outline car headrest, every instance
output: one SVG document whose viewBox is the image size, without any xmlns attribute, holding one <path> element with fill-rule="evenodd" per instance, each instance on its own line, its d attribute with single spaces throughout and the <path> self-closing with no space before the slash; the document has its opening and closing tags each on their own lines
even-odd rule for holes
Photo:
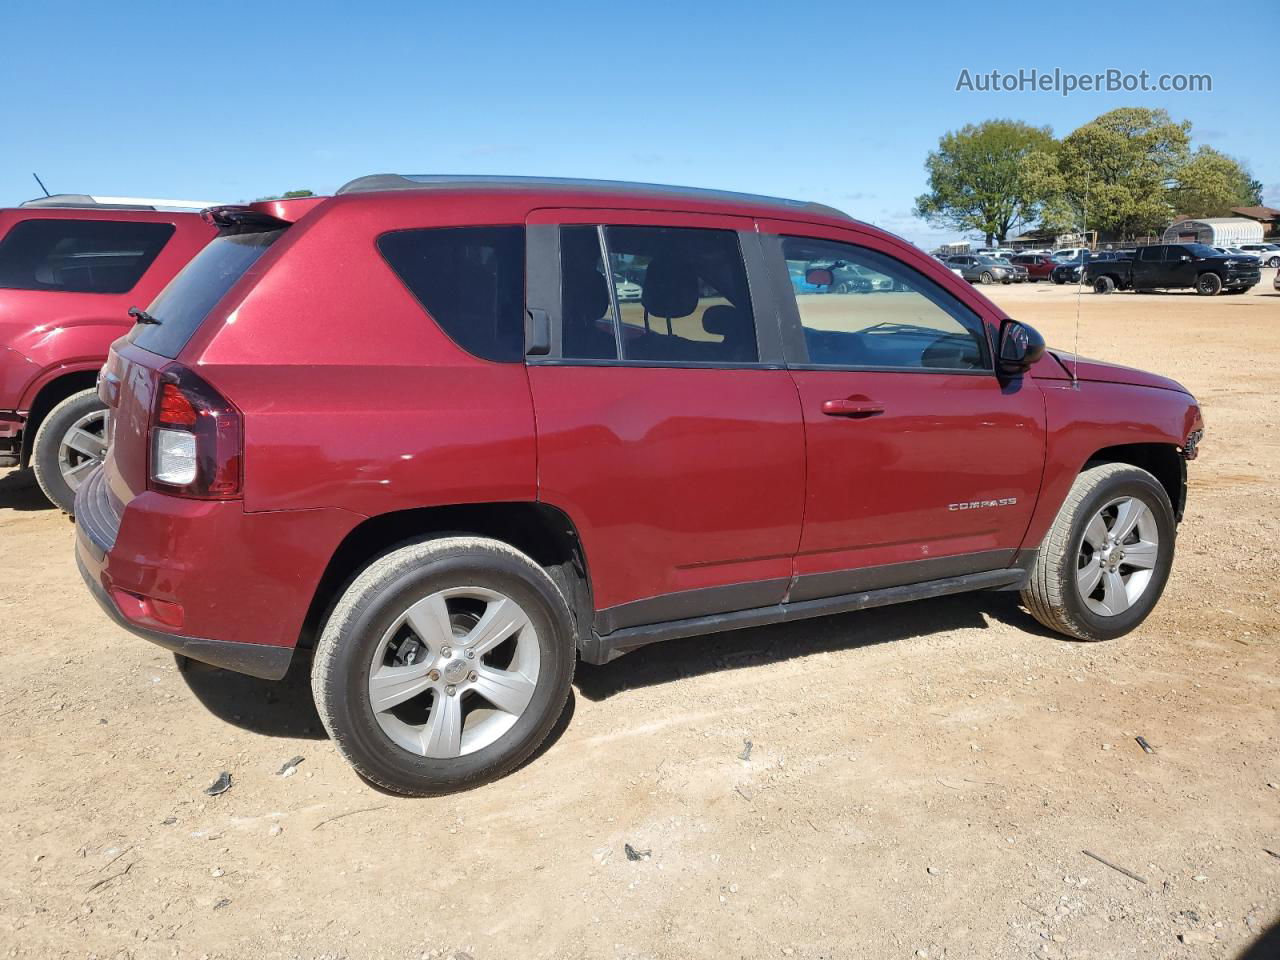
<svg viewBox="0 0 1280 960">
<path fill-rule="evenodd" d="M 699 286 L 697 272 L 687 260 L 673 257 L 657 257 L 648 265 L 643 283 L 642 304 L 649 314 L 664 318 L 677 318 L 691 315 L 699 304 Z"/>
<path fill-rule="evenodd" d="M 743 332 L 746 325 L 742 313 L 734 307 L 722 304 L 707 308 L 703 314 L 702 323 L 704 330 L 708 333 L 722 336 L 727 340 L 737 339 Z"/>
<path fill-rule="evenodd" d="M 591 322 L 602 318 L 610 309 L 610 296 L 606 280 L 602 274 L 592 266 L 575 270 L 573 277 L 568 274 L 570 267 L 566 265 L 566 274 L 563 286 L 563 296 L 562 311 L 567 321 Z"/>
</svg>

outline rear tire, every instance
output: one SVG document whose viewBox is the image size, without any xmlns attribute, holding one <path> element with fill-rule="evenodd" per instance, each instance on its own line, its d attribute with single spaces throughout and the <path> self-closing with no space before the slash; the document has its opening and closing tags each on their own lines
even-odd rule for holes
<svg viewBox="0 0 1280 960">
<path fill-rule="evenodd" d="M 1103 295 L 1111 294 L 1115 288 L 1115 282 L 1110 276 L 1101 276 L 1094 281 L 1093 288 L 1095 293 Z"/>
<path fill-rule="evenodd" d="M 1042 544 L 1029 580 L 1021 593 L 1022 602 L 1035 619 L 1051 630 L 1082 640 L 1093 641 L 1112 639 L 1132 631 L 1147 617 L 1161 596 L 1171 568 L 1177 527 L 1168 494 L 1156 478 L 1146 471 L 1128 464 L 1110 463 L 1091 466 L 1078 475 Z M 1134 525 L 1111 544 L 1116 525 L 1122 525 L 1121 504 L 1132 503 Z M 1107 519 L 1114 509 L 1114 520 Z"/>
<path fill-rule="evenodd" d="M 430 796 L 478 786 L 511 772 L 538 748 L 559 718 L 569 693 L 576 653 L 570 614 L 564 597 L 545 571 L 524 554 L 497 540 L 459 536 L 416 543 L 396 549 L 370 564 L 345 591 L 327 622 L 317 646 L 312 672 L 313 695 L 322 721 L 339 752 L 368 782 L 405 796 Z M 374 686 L 385 699 L 381 707 L 374 703 Z M 519 625 L 498 630 L 502 623 Z"/>
<path fill-rule="evenodd" d="M 105 454 L 106 406 L 99 398 L 95 389 L 86 389 L 73 394 L 56 405 L 43 419 L 33 441 L 32 466 L 38 483 L 49 500 L 62 511 L 73 514 L 75 491 Z"/>
<path fill-rule="evenodd" d="M 1199 275 L 1196 284 L 1196 291 L 1199 295 L 1206 296 L 1211 296 L 1216 295 L 1222 290 L 1223 284 L 1221 279 L 1216 273 L 1206 272 Z"/>
</svg>

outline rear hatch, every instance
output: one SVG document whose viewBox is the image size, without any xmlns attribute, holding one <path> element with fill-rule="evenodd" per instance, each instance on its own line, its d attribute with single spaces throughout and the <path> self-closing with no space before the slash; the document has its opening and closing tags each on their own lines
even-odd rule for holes
<svg viewBox="0 0 1280 960">
<path fill-rule="evenodd" d="M 99 382 L 99 394 L 110 410 L 107 452 L 100 480 L 93 485 L 93 512 L 117 523 L 125 505 L 149 486 L 151 432 L 163 383 L 182 367 L 175 360 L 205 320 L 225 315 L 247 295 L 261 273 L 254 266 L 285 233 L 290 221 L 281 218 L 283 202 L 209 210 L 221 231 L 164 289 L 147 308 L 146 315 L 125 336 L 113 344 Z M 271 214 L 258 208 L 270 206 Z"/>
</svg>

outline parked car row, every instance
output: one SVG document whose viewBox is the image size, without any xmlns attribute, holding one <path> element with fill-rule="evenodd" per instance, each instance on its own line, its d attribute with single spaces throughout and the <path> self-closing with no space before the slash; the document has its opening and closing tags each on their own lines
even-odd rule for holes
<svg viewBox="0 0 1280 960">
<path fill-rule="evenodd" d="M 3 288 L 10 346 L 0 358 L 0 384 L 24 383 L 53 331 L 119 324 L 96 387 L 107 425 L 92 447 L 74 433 L 67 444 L 100 462 L 77 475 L 75 556 L 88 590 L 116 624 L 183 657 L 273 680 L 301 660 L 332 743 L 363 777 L 393 792 L 425 796 L 501 777 L 531 755 L 561 715 L 577 660 L 597 664 L 657 641 L 973 590 L 1016 590 L 1038 621 L 1067 636 L 1098 641 L 1128 633 L 1148 616 L 1164 589 L 1203 423 L 1195 400 L 1177 383 L 1145 372 L 1063 356 L 946 267 L 899 239 L 824 206 L 709 191 L 597 182 L 381 175 L 352 181 L 334 195 L 209 208 L 187 242 L 199 252 L 165 285 L 159 273 L 188 215 L 135 210 L 122 222 L 164 226 L 115 243 L 33 244 L 27 233 L 46 218 L 32 208 L 8 213 L 0 253 L 24 250 Z M 117 224 L 119 211 L 80 207 L 72 220 Z M 32 420 L 21 399 L 8 416 Z"/>
</svg>

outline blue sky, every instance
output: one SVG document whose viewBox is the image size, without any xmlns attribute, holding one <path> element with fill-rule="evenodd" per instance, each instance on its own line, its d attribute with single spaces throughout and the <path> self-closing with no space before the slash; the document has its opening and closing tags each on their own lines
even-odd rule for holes
<svg viewBox="0 0 1280 960">
<path fill-rule="evenodd" d="M 1252 42 L 1274 34 L 1275 18 L 1258 2 L 1234 7 L 1228 33 L 1208 29 L 1217 16 L 1196 2 L 1083 4 L 986 2 L 968 11 L 958 4 L 604 3 L 237 3 L 67 3 L 6 0 L 0 7 L 0 206 L 37 196 L 36 170 L 51 190 L 238 201 L 298 187 L 327 193 L 351 178 L 373 172 L 534 174 L 668 182 L 824 201 L 927 246 L 955 235 L 915 220 L 909 209 L 925 185 L 922 161 L 944 131 L 992 117 L 1011 117 L 1065 132 L 1118 105 L 1158 106 L 1194 123 L 1193 138 L 1244 159 L 1267 188 L 1267 202 L 1280 206 L 1280 128 L 1276 76 Z M 954 90 L 962 68 L 975 73 L 1020 69 L 1212 74 L 1212 93 L 979 93 Z M 1096 17 L 1109 29 L 1088 29 Z"/>
</svg>

